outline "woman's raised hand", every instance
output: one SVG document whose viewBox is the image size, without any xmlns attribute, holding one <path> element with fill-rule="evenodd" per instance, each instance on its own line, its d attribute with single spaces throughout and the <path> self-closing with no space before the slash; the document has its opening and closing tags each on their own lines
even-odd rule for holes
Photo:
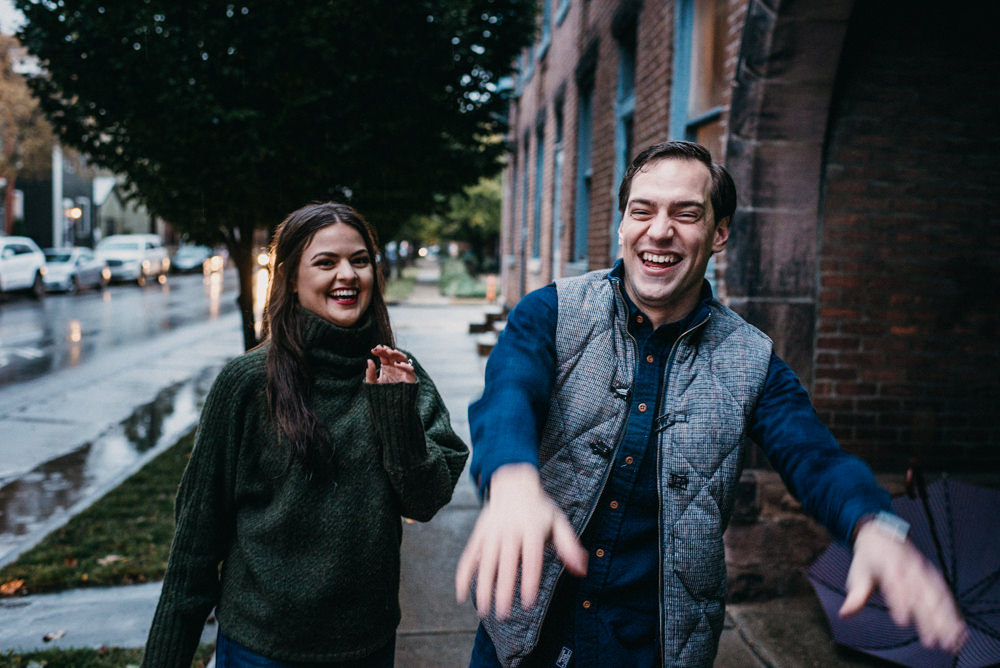
<svg viewBox="0 0 1000 668">
<path fill-rule="evenodd" d="M 416 378 L 413 363 L 404 353 L 384 345 L 378 345 L 370 352 L 380 360 L 380 368 L 377 369 L 374 360 L 368 359 L 365 380 L 369 383 L 416 383 Z"/>
</svg>

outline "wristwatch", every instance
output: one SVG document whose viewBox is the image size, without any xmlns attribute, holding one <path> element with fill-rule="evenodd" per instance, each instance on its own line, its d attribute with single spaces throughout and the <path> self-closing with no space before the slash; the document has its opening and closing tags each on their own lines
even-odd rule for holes
<svg viewBox="0 0 1000 668">
<path fill-rule="evenodd" d="M 888 537 L 896 541 L 901 543 L 906 541 L 910 528 L 910 524 L 895 514 L 885 511 L 879 511 L 879 512 L 862 516 L 857 523 L 854 533 L 855 540 L 862 526 L 872 523 L 875 528 Z"/>
</svg>

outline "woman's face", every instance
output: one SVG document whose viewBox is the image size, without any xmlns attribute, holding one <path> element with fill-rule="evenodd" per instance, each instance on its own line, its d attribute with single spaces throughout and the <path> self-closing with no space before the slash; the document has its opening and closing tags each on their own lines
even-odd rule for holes
<svg viewBox="0 0 1000 668">
<path fill-rule="evenodd" d="M 302 306 L 336 325 L 350 327 L 357 323 L 370 304 L 375 283 L 374 260 L 368 252 L 361 234 L 351 226 L 341 223 L 335 223 L 317 231 L 305 248 L 301 256 L 293 290 Z"/>
</svg>

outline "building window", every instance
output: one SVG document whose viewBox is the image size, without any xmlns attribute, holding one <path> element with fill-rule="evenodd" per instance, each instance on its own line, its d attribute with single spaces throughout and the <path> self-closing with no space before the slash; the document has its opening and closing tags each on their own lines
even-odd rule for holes
<svg viewBox="0 0 1000 668">
<path fill-rule="evenodd" d="M 716 160 L 721 161 L 723 156 L 721 121 L 723 98 L 727 82 L 724 75 L 726 36 L 726 0 L 683 0 L 678 3 L 675 21 L 675 37 L 674 78 L 671 105 L 671 136 L 697 142 L 709 149 Z"/>
<path fill-rule="evenodd" d="M 538 43 L 537 58 L 540 59 L 544 57 L 551 42 L 552 4 L 552 0 L 543 0 L 541 33 L 540 38 Z"/>
<path fill-rule="evenodd" d="M 543 120 L 536 128 L 534 209 L 534 223 L 532 233 L 532 242 L 531 259 L 536 260 L 540 259 L 540 251 L 542 216 L 544 164 L 544 133 L 545 129 Z"/>
<path fill-rule="evenodd" d="M 558 100 L 555 105 L 555 135 L 553 181 L 551 242 L 552 254 L 552 279 L 561 276 L 560 266 L 562 261 L 561 252 L 561 241 L 563 225 L 562 214 L 563 165 L 564 157 L 563 118 L 563 100 Z"/>
<path fill-rule="evenodd" d="M 715 160 L 721 162 L 725 158 L 721 123 L 722 107 L 726 83 L 724 72 L 726 37 L 726 0 L 682 0 L 678 3 L 675 24 L 674 80 L 671 101 L 670 133 L 672 137 L 696 142 L 708 148 Z M 706 277 L 713 290 L 717 291 L 715 256 L 713 254 L 706 268 Z"/>
<path fill-rule="evenodd" d="M 589 249 L 588 244 L 592 171 L 593 85 L 592 80 L 578 86 L 577 140 L 576 193 L 574 208 L 574 226 L 573 243 L 570 257 L 574 265 L 575 273 L 582 273 L 588 270 Z"/>
<path fill-rule="evenodd" d="M 560 26 L 567 14 L 571 3 L 570 0 L 559 0 L 556 16 L 556 24 Z"/>
<path fill-rule="evenodd" d="M 523 155 L 522 166 L 521 214 L 520 247 L 521 271 L 519 272 L 520 278 L 520 295 L 525 294 L 526 281 L 527 239 L 529 204 L 529 162 L 530 134 L 524 134 L 522 154 Z"/>
<path fill-rule="evenodd" d="M 517 227 L 517 214 L 516 207 L 518 191 L 518 177 L 522 168 L 523 158 L 516 149 L 513 153 L 511 167 L 506 184 L 507 191 L 506 200 L 510 205 L 504 224 L 505 228 L 502 237 L 504 245 L 507 266 L 514 266 L 514 258 L 516 250 L 515 243 L 515 234 Z"/>
<path fill-rule="evenodd" d="M 635 105 L 636 23 L 632 22 L 628 28 L 620 33 L 618 43 L 619 55 L 618 84 L 615 108 L 615 154 L 614 175 L 612 191 L 612 217 L 610 235 L 610 259 L 614 262 L 619 252 L 617 230 L 620 220 L 618 213 L 617 185 L 622 179 L 632 156 L 633 124 Z"/>
</svg>

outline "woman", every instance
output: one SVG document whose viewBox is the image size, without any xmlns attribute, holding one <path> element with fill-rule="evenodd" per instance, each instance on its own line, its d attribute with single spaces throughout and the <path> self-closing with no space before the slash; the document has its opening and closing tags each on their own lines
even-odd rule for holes
<svg viewBox="0 0 1000 668">
<path fill-rule="evenodd" d="M 289 215 L 277 229 L 271 253 L 273 275 L 265 314 L 266 342 L 224 366 L 207 397 L 192 455 L 178 491 L 177 525 L 163 589 L 146 647 L 143 666 L 189 666 L 207 615 L 214 606 L 219 626 L 216 666 L 392 666 L 399 611 L 398 596 L 401 516 L 427 521 L 449 501 L 469 451 L 451 429 L 448 413 L 430 378 L 416 362 L 394 347 L 372 228 L 346 204 L 326 203 L 306 206 Z"/>
</svg>

